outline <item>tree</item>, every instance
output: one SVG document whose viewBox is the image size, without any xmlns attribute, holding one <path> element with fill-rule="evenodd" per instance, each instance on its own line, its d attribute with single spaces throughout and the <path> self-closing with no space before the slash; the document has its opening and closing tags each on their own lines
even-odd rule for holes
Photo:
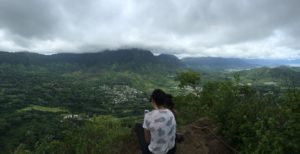
<svg viewBox="0 0 300 154">
<path fill-rule="evenodd" d="M 178 81 L 179 81 L 179 87 L 183 88 L 184 87 L 189 86 L 193 88 L 194 89 L 199 85 L 201 77 L 199 73 L 189 70 L 186 71 L 177 73 L 175 80 Z"/>
</svg>

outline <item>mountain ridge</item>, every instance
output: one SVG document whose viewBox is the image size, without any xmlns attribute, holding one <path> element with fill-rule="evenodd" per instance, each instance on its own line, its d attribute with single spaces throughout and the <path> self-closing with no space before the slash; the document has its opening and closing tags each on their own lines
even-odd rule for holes
<svg viewBox="0 0 300 154">
<path fill-rule="evenodd" d="M 300 66 L 300 59 L 291 60 L 281 59 L 257 59 L 235 58 L 213 57 L 188 57 L 180 59 L 174 55 L 166 54 L 155 55 L 149 50 L 134 48 L 130 49 L 106 50 L 100 52 L 86 53 L 58 53 L 50 55 L 45 55 L 37 53 L 24 51 L 20 52 L 10 52 L 0 51 L 0 63 L 34 65 L 40 65 L 40 66 L 52 64 L 75 64 L 81 67 L 90 68 L 90 67 L 99 68 L 107 68 L 112 67 L 119 70 L 125 69 L 126 70 L 139 70 L 143 69 L 149 71 L 153 70 L 153 69 L 166 71 L 171 70 L 173 71 L 182 68 L 187 68 L 198 71 L 221 71 L 233 69 L 240 70 L 259 67 L 276 67 L 284 65 L 287 66 Z"/>
<path fill-rule="evenodd" d="M 28 52 L 19 52 L 13 53 L 0 51 L 0 63 L 13 64 L 36 65 L 42 66 L 54 64 L 74 64 L 79 67 L 90 68 L 90 67 L 99 68 L 123 70 L 131 70 L 136 71 L 145 70 L 150 71 L 150 68 L 154 68 L 161 71 L 173 71 L 178 69 L 184 66 L 184 65 L 176 56 L 170 55 L 165 54 L 156 56 L 149 50 L 137 49 L 121 49 L 117 50 L 106 50 L 101 52 L 91 53 L 61 53 L 50 55 L 44 55 L 36 53 Z"/>
<path fill-rule="evenodd" d="M 279 59 L 255 59 L 237 58 L 233 58 L 213 57 L 187 57 L 180 60 L 189 68 L 195 70 L 215 70 L 219 71 L 231 69 L 246 69 L 258 67 L 270 67 L 289 66 L 300 66 L 300 60 L 298 59 L 293 60 Z"/>
</svg>

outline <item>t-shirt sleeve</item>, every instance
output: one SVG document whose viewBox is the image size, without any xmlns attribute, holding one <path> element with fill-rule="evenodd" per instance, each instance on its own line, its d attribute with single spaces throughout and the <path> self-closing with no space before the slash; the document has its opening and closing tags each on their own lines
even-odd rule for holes
<svg viewBox="0 0 300 154">
<path fill-rule="evenodd" d="M 149 129 L 150 122 L 149 119 L 148 112 L 147 115 L 146 113 L 144 117 L 143 128 L 148 129 Z"/>
</svg>

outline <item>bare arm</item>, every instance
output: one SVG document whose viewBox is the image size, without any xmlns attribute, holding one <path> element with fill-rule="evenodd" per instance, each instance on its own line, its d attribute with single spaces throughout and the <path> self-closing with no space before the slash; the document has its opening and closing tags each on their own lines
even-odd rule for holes
<svg viewBox="0 0 300 154">
<path fill-rule="evenodd" d="M 150 144 L 151 135 L 149 130 L 144 128 L 144 130 L 145 142 L 148 144 Z"/>
</svg>

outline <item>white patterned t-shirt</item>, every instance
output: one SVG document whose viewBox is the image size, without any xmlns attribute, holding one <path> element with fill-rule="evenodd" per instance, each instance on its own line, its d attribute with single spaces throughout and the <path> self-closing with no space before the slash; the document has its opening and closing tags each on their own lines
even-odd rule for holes
<svg viewBox="0 0 300 154">
<path fill-rule="evenodd" d="M 154 110 L 146 114 L 145 115 L 144 119 L 143 128 L 147 129 L 149 130 L 151 135 L 151 139 L 150 143 L 148 147 L 151 152 L 155 154 L 164 154 L 166 153 L 175 146 L 176 123 L 175 118 L 172 112 L 168 109 L 157 109 L 159 110 Z"/>
</svg>

